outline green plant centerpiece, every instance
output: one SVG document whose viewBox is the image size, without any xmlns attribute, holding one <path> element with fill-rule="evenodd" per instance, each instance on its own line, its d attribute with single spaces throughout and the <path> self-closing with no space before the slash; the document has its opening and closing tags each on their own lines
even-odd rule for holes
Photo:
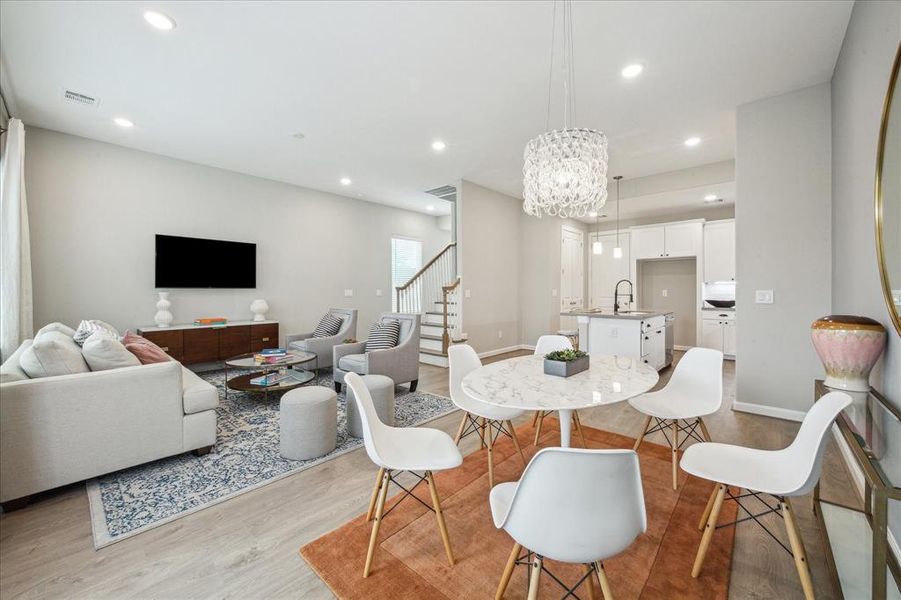
<svg viewBox="0 0 901 600">
<path fill-rule="evenodd" d="M 568 377 L 584 371 L 589 368 L 589 355 L 585 352 L 571 349 L 553 351 L 544 356 L 544 373 L 550 375 Z"/>
</svg>

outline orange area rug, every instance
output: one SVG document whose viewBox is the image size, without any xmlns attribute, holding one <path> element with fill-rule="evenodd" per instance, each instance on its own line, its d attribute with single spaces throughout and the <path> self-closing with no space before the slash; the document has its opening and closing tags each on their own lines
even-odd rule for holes
<svg viewBox="0 0 901 600">
<path fill-rule="evenodd" d="M 362 515 L 301 548 L 300 554 L 339 598 L 346 599 L 493 599 L 514 540 L 493 526 L 488 500 L 487 451 L 481 450 L 468 455 L 458 469 L 436 473 L 436 480 L 456 561 L 455 567 L 449 567 L 433 513 L 409 498 L 383 519 L 371 575 L 364 580 L 362 573 L 372 525 L 364 519 L 366 507 L 361 505 Z M 734 531 L 732 527 L 716 531 L 699 579 L 691 578 L 691 569 L 701 535 L 696 527 L 714 484 L 693 478 L 680 471 L 679 491 L 673 491 L 670 449 L 644 441 L 639 452 L 649 529 L 625 552 L 603 563 L 615 598 L 727 598 Z M 495 483 L 519 480 L 523 465 L 509 438 L 503 437 L 495 445 Z M 632 448 L 634 439 L 584 426 L 585 435 L 591 448 Z M 546 566 L 561 580 L 572 586 L 583 574 L 583 566 L 544 561 Z M 517 599 L 527 597 L 527 567 L 517 566 L 504 598 Z M 558 421 L 546 418 L 539 446 L 559 445 Z M 529 442 L 534 438 L 534 429 L 528 424 L 516 429 L 528 461 L 538 449 Z M 544 598 L 561 598 L 565 591 L 544 573 L 540 594 Z M 737 508 L 732 502 L 723 504 L 719 522 L 734 521 Z M 430 505 L 428 486 L 418 486 L 417 495 Z M 576 591 L 582 599 L 590 596 L 585 583 Z M 595 582 L 594 597 L 601 598 L 600 586 Z M 573 432 L 574 445 L 578 446 L 578 436 Z M 373 466 L 373 484 L 378 469 Z"/>
</svg>

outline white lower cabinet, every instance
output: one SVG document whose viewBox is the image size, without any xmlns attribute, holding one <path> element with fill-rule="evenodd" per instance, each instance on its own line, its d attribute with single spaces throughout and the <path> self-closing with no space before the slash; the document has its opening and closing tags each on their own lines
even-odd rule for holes
<svg viewBox="0 0 901 600">
<path fill-rule="evenodd" d="M 705 314 L 702 321 L 702 332 L 700 346 L 715 349 L 723 352 L 726 357 L 735 359 L 736 350 L 736 323 L 734 313 L 718 313 L 709 315 Z"/>
</svg>

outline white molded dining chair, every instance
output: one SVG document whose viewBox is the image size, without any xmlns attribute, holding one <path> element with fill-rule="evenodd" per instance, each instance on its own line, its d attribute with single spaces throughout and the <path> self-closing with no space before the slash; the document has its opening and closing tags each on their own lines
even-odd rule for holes
<svg viewBox="0 0 901 600">
<path fill-rule="evenodd" d="M 468 396 L 462 388 L 462 381 L 465 376 L 483 365 L 473 347 L 465 344 L 451 345 L 448 350 L 450 389 L 451 400 L 464 414 L 454 440 L 457 445 L 462 438 L 473 433 L 478 433 L 481 439 L 481 447 L 487 447 L 488 459 L 489 489 L 494 486 L 494 446 L 498 437 L 503 434 L 510 437 L 525 467 L 526 461 L 514 428 L 512 420 L 522 415 L 524 410 L 496 407 Z"/>
<path fill-rule="evenodd" d="M 636 439 L 633 449 L 637 451 L 644 437 L 653 433 L 661 432 L 671 447 L 672 459 L 672 484 L 674 491 L 678 486 L 678 450 L 691 439 L 703 442 L 711 439 L 703 417 L 718 411 L 722 403 L 723 379 L 722 375 L 723 353 L 717 350 L 696 347 L 687 351 L 678 363 L 667 385 L 659 391 L 644 394 L 628 401 L 632 407 L 647 416 L 642 431 Z M 680 442 L 679 438 L 680 432 L 685 434 Z M 650 427 L 652 418 L 656 423 Z"/>
<path fill-rule="evenodd" d="M 496 594 L 496 599 L 502 598 L 517 564 L 530 564 L 529 599 L 536 599 L 542 570 L 550 573 L 543 564 L 544 558 L 569 563 L 586 564 L 586 574 L 566 593 L 571 594 L 585 582 L 592 590 L 592 574 L 597 574 L 605 599 L 611 600 L 611 591 L 602 562 L 624 551 L 648 527 L 638 457 L 633 450 L 594 450 L 563 448 L 547 448 L 539 451 L 529 463 L 519 482 L 502 483 L 493 488 L 490 495 L 490 505 L 495 526 L 506 531 L 515 541 Z"/>
<path fill-rule="evenodd" d="M 435 514 L 449 564 L 454 566 L 454 558 L 434 478 L 433 472 L 458 467 L 462 462 L 462 456 L 450 436 L 440 430 L 428 428 L 395 428 L 382 423 L 377 414 L 369 391 L 361 377 L 351 371 L 345 375 L 345 383 L 351 388 L 361 416 L 366 451 L 371 460 L 380 468 L 371 497 L 366 521 L 374 519 L 363 575 L 365 579 L 369 575 L 382 519 L 386 513 L 384 509 L 389 485 L 393 481 L 405 492 L 392 508 L 409 496 L 421 502 Z M 431 494 L 432 506 L 426 504 L 413 495 L 413 491 L 423 482 L 427 483 Z M 410 490 L 395 481 L 396 475 L 406 470 L 419 479 Z M 421 477 L 416 471 L 425 472 Z"/>
<path fill-rule="evenodd" d="M 680 467 L 691 475 L 716 482 L 699 524 L 699 529 L 704 531 L 692 570 L 692 577 L 698 577 L 715 529 L 751 519 L 756 522 L 793 556 L 805 596 L 809 600 L 814 598 L 812 583 L 804 547 L 789 498 L 806 495 L 813 489 L 820 477 L 822 461 L 827 439 L 826 435 L 835 419 L 851 402 L 850 396 L 843 392 L 830 392 L 819 399 L 807 413 L 793 443 L 783 450 L 769 451 L 718 443 L 701 443 L 686 449 Z M 760 521 L 760 516 L 781 512 L 788 534 L 790 550 Z M 750 516 L 733 523 L 718 525 L 717 520 L 726 495 Z M 740 500 L 752 496 L 768 509 L 761 513 L 752 513 Z M 779 506 L 773 506 L 760 495 L 772 496 Z M 739 488 L 738 495 L 733 494 L 729 487 Z M 741 489 L 747 490 L 747 494 L 740 494 Z"/>
<path fill-rule="evenodd" d="M 543 356 L 551 352 L 561 350 L 572 350 L 573 346 L 571 341 L 568 337 L 561 335 L 541 335 L 537 341 L 534 352 L 534 356 Z M 544 418 L 555 411 L 536 411 L 533 417 L 532 425 L 535 429 L 534 445 L 537 446 L 541 433 Z M 582 429 L 580 420 L 577 411 L 573 410 L 572 415 L 573 423 L 582 443 L 583 447 L 588 447 Z"/>
</svg>

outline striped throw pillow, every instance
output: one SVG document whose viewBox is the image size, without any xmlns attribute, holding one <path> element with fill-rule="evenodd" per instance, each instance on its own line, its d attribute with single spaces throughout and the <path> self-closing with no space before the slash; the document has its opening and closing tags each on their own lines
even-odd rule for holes
<svg viewBox="0 0 901 600">
<path fill-rule="evenodd" d="M 343 319 L 327 312 L 320 320 L 313 333 L 314 338 L 330 337 L 335 335 L 338 333 L 343 322 Z"/>
<path fill-rule="evenodd" d="M 80 346 L 93 334 L 97 332 L 117 340 L 119 339 L 118 331 L 111 325 L 100 320 L 82 320 L 72 337 L 76 343 Z"/>
<path fill-rule="evenodd" d="M 384 320 L 371 326 L 369 337 L 366 343 L 366 351 L 384 349 L 388 349 L 396 347 L 399 341 L 400 325 L 399 321 L 391 319 L 389 320 Z"/>
</svg>

